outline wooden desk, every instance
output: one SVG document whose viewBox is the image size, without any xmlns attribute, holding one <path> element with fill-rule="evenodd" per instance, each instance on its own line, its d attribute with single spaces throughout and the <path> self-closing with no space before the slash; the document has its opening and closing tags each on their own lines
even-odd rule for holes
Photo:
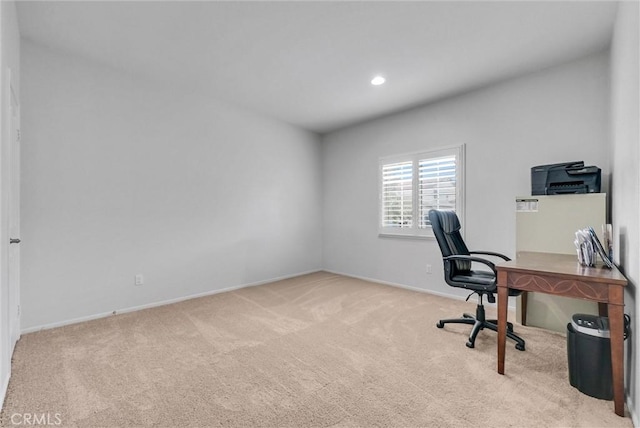
<svg viewBox="0 0 640 428">
<path fill-rule="evenodd" d="M 498 373 L 504 374 L 507 323 L 508 289 L 510 288 L 591 300 L 607 306 L 610 329 L 612 374 L 615 413 L 620 416 L 624 416 L 624 350 L 623 346 L 624 324 L 624 288 L 627 284 L 627 280 L 616 268 L 610 269 L 599 267 L 585 267 L 578 264 L 576 255 L 526 252 L 520 252 L 514 260 L 497 265 L 498 279 Z"/>
</svg>

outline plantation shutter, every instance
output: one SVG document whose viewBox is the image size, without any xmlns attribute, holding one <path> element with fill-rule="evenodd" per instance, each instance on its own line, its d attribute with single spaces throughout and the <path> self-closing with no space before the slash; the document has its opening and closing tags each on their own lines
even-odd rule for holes
<svg viewBox="0 0 640 428">
<path fill-rule="evenodd" d="M 382 227 L 405 228 L 411 228 L 413 224 L 413 162 L 409 161 L 382 165 Z"/>
<path fill-rule="evenodd" d="M 428 213 L 430 209 L 449 210 L 456 210 L 456 155 L 436 158 L 424 159 L 418 161 L 419 207 L 419 228 L 426 228 L 431 226 L 428 217 Z"/>
</svg>

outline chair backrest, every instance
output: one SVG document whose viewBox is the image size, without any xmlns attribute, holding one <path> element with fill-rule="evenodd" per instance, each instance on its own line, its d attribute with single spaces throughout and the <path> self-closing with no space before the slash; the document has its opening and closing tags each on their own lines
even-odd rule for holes
<svg viewBox="0 0 640 428">
<path fill-rule="evenodd" d="M 433 231 L 439 246 L 443 257 L 447 257 L 453 255 L 470 255 L 469 251 L 460 233 L 461 226 L 455 211 L 433 210 L 429 211 L 428 215 Z M 457 272 L 451 272 L 451 274 L 470 271 L 471 267 L 471 261 L 458 261 L 452 264 Z"/>
</svg>

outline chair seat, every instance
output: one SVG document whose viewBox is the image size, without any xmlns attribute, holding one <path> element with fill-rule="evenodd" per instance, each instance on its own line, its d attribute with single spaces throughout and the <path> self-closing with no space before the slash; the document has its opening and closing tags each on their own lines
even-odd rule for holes
<svg viewBox="0 0 640 428">
<path fill-rule="evenodd" d="M 481 285 L 486 287 L 491 286 L 495 284 L 495 276 L 493 272 L 472 270 L 467 272 L 460 272 L 450 278 L 452 281 L 465 283 Z"/>
<path fill-rule="evenodd" d="M 464 284 L 464 288 L 479 291 L 484 291 L 492 293 L 497 292 L 497 288 L 495 282 L 495 275 L 491 271 L 473 270 L 466 272 L 460 272 L 450 278 L 455 283 Z M 521 294 L 521 290 L 509 289 L 509 296 L 517 296 Z M 454 285 L 450 283 L 450 285 L 457 286 L 462 286 L 460 285 Z"/>
</svg>

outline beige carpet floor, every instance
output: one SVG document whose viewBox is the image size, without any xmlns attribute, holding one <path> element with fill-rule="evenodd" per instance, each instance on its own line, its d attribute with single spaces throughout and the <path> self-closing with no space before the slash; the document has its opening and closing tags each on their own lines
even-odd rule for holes
<svg viewBox="0 0 640 428">
<path fill-rule="evenodd" d="M 379 426 L 410 427 L 632 427 L 631 419 L 615 416 L 612 402 L 589 397 L 568 385 L 565 337 L 534 328 L 515 326 L 527 342 L 527 351 L 519 352 L 508 342 L 505 376 L 496 374 L 496 333 L 482 331 L 473 350 L 465 347 L 469 326 L 434 327 L 438 319 L 473 312 L 476 305 L 322 272 L 263 285 L 26 335 L 18 343 L 14 357 L 14 368 L 1 420 L 4 427 L 23 420 L 24 415 L 47 416 L 50 424 L 81 427 L 132 427 L 137 426 L 204 427 L 214 426 L 253 427 Z"/>
</svg>

